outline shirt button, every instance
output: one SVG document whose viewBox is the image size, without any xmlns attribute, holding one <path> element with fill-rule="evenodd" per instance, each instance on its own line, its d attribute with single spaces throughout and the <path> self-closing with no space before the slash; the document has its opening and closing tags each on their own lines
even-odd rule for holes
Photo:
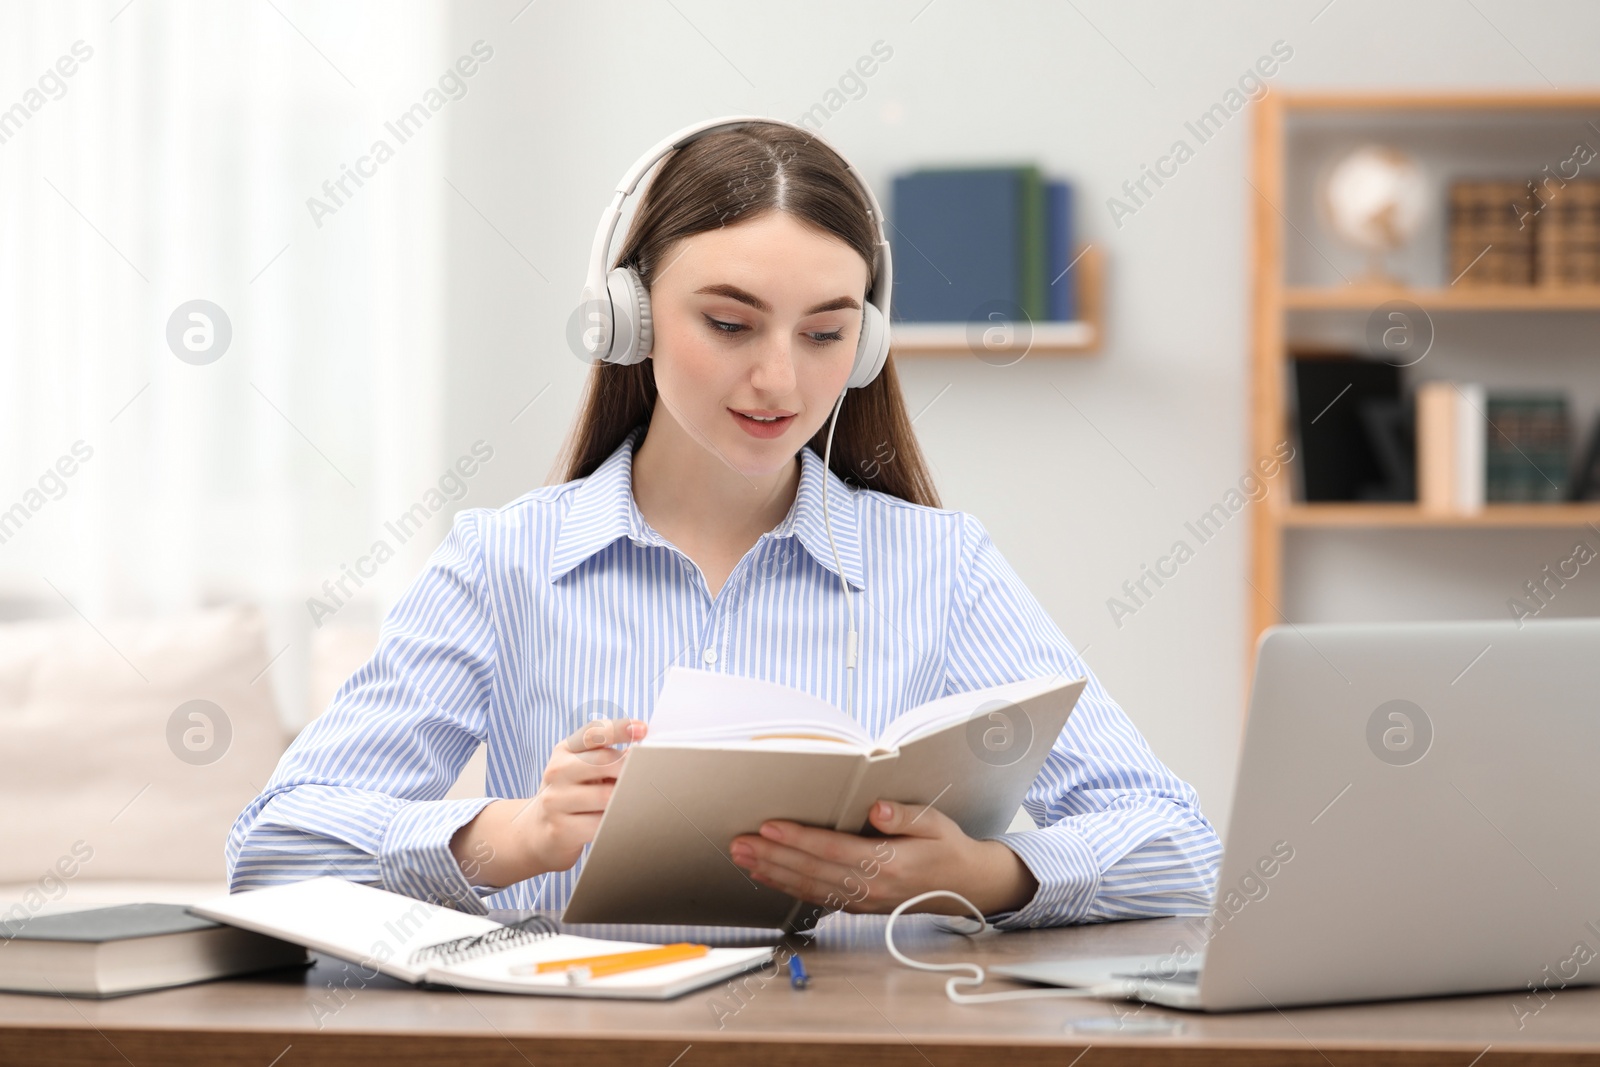
<svg viewBox="0 0 1600 1067">
<path fill-rule="evenodd" d="M 707 664 L 715 663 L 717 659 L 717 651 L 713 648 L 706 648 L 703 653 L 703 659 Z"/>
</svg>

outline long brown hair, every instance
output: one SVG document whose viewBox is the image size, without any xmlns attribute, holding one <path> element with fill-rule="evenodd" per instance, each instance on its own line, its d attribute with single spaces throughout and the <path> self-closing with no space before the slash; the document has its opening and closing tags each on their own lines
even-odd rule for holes
<svg viewBox="0 0 1600 1067">
<path fill-rule="evenodd" d="M 854 248 L 869 265 L 868 293 L 873 283 L 875 231 L 866 202 L 843 161 L 831 149 L 803 131 L 778 124 L 753 122 L 708 133 L 665 159 L 642 197 L 615 265 L 632 265 L 648 289 L 656 269 L 677 240 L 774 211 L 783 211 Z M 849 390 L 839 413 L 829 466 L 846 484 L 877 490 L 926 507 L 941 506 L 906 410 L 892 352 L 878 376 L 864 388 Z M 601 362 L 592 367 L 579 414 L 558 457 L 556 469 L 569 481 L 593 473 L 633 430 L 650 421 L 657 393 L 652 359 L 629 366 Z M 828 428 L 825 422 L 806 446 L 822 457 Z"/>
</svg>

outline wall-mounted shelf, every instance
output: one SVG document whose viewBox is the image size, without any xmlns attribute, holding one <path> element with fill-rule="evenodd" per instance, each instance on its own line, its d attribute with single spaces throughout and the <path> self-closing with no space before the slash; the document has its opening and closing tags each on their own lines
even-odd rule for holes
<svg viewBox="0 0 1600 1067">
<path fill-rule="evenodd" d="M 1489 311 L 1600 310 L 1600 286 L 1545 287 L 1537 286 L 1458 286 L 1447 288 L 1411 288 L 1399 286 L 1348 285 L 1335 287 L 1290 287 L 1284 290 L 1284 308 L 1291 310 L 1330 310 L 1345 309 L 1370 311 L 1389 301 L 1402 300 L 1409 301 L 1427 310 Z"/>
<path fill-rule="evenodd" d="M 1412 503 L 1304 503 L 1291 505 L 1281 511 L 1280 520 L 1283 526 L 1303 528 L 1439 528 L 1462 527 L 1489 528 L 1548 528 L 1577 527 L 1600 522 L 1600 503 L 1554 504 L 1490 504 L 1478 511 L 1464 513 L 1427 511 Z"/>
<path fill-rule="evenodd" d="M 1082 246 L 1066 280 L 1076 279 L 1080 320 L 1068 322 L 1045 321 L 1030 323 L 1026 340 L 1019 329 L 1008 337 L 998 329 L 988 331 L 989 337 L 984 337 L 975 323 L 895 322 L 892 327 L 892 349 L 897 356 L 993 356 L 1001 362 L 1009 355 L 1084 356 L 1096 352 L 1102 343 L 1103 259 L 1099 246 Z M 981 354 L 976 346 L 981 343 Z"/>
</svg>

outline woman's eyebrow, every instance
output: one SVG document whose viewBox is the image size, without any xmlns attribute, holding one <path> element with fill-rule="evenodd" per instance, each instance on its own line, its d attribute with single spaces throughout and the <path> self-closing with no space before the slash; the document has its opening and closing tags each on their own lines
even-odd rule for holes
<svg viewBox="0 0 1600 1067">
<path fill-rule="evenodd" d="M 735 285 L 724 283 L 705 286 L 695 291 L 696 295 L 712 295 L 723 296 L 743 303 L 763 313 L 771 313 L 772 307 L 767 302 Z M 860 303 L 849 295 L 832 298 L 808 309 L 804 314 L 809 315 L 840 309 L 860 309 Z"/>
</svg>

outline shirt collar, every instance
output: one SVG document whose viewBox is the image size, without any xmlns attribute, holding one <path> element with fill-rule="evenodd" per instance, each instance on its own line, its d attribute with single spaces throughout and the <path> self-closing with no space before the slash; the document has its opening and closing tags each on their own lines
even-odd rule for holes
<svg viewBox="0 0 1600 1067">
<path fill-rule="evenodd" d="M 572 503 L 562 523 L 550 564 L 550 579 L 553 583 L 624 535 L 638 545 L 670 545 L 644 521 L 632 493 L 631 474 L 633 452 L 645 429 L 639 426 L 603 462 L 572 491 Z M 796 498 L 784 520 L 769 533 L 773 539 L 794 536 L 821 566 L 837 575 L 823 517 L 822 492 L 826 479 L 829 511 L 844 578 L 857 590 L 864 588 L 854 493 L 838 476 L 825 469 L 821 459 L 809 446 L 800 449 L 801 473 Z"/>
</svg>

